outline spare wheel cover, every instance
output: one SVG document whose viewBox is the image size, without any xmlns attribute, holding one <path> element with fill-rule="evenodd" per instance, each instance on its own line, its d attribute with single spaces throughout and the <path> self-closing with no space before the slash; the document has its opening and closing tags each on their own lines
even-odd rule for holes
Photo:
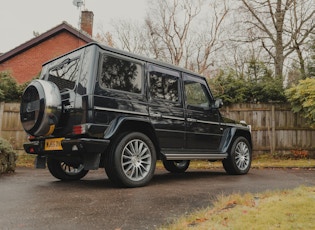
<svg viewBox="0 0 315 230">
<path fill-rule="evenodd" d="M 58 87 L 53 83 L 48 81 L 40 80 L 34 80 L 28 85 L 23 94 L 21 103 L 20 112 L 20 117 L 22 125 L 25 131 L 29 134 L 35 136 L 47 136 L 51 134 L 54 130 L 55 126 L 58 124 L 61 112 L 61 96 Z"/>
</svg>

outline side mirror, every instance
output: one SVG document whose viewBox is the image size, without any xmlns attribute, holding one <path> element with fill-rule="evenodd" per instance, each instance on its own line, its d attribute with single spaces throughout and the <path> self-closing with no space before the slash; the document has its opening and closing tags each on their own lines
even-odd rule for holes
<svg viewBox="0 0 315 230">
<path fill-rule="evenodd" d="M 223 102 L 222 99 L 216 99 L 214 104 L 212 106 L 213 109 L 218 109 L 222 107 L 223 106 Z"/>
</svg>

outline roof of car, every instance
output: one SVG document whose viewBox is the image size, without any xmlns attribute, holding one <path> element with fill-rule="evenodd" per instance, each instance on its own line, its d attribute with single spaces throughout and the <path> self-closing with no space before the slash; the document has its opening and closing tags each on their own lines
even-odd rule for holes
<svg viewBox="0 0 315 230">
<path fill-rule="evenodd" d="M 49 61 L 43 64 L 44 65 L 68 54 L 74 52 L 78 50 L 83 49 L 89 46 L 97 46 L 101 49 L 112 53 L 117 54 L 135 59 L 146 62 L 158 65 L 164 67 L 179 71 L 202 78 L 204 78 L 203 76 L 196 73 L 190 70 L 171 64 L 164 62 L 151 58 L 146 57 L 136 54 L 125 51 L 107 46 L 101 44 L 96 42 L 92 42 L 85 45 L 68 53 Z"/>
</svg>

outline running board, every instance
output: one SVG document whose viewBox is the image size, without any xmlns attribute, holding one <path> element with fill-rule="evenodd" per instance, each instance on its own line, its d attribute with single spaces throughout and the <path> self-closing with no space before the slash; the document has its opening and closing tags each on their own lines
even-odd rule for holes
<svg viewBox="0 0 315 230">
<path fill-rule="evenodd" d="M 222 160 L 228 157 L 228 154 L 224 153 L 225 154 L 164 154 L 166 160 L 195 160 L 199 159 L 214 160 Z"/>
</svg>

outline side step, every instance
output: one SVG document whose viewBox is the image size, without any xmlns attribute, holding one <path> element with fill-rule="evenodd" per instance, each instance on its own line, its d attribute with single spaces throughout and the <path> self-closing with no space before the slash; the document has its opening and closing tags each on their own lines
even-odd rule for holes
<svg viewBox="0 0 315 230">
<path fill-rule="evenodd" d="M 167 160 L 195 160 L 199 159 L 212 160 L 222 160 L 228 157 L 228 155 L 227 153 L 217 154 L 178 154 L 170 153 L 172 154 L 166 153 L 168 154 L 163 154 Z"/>
</svg>

